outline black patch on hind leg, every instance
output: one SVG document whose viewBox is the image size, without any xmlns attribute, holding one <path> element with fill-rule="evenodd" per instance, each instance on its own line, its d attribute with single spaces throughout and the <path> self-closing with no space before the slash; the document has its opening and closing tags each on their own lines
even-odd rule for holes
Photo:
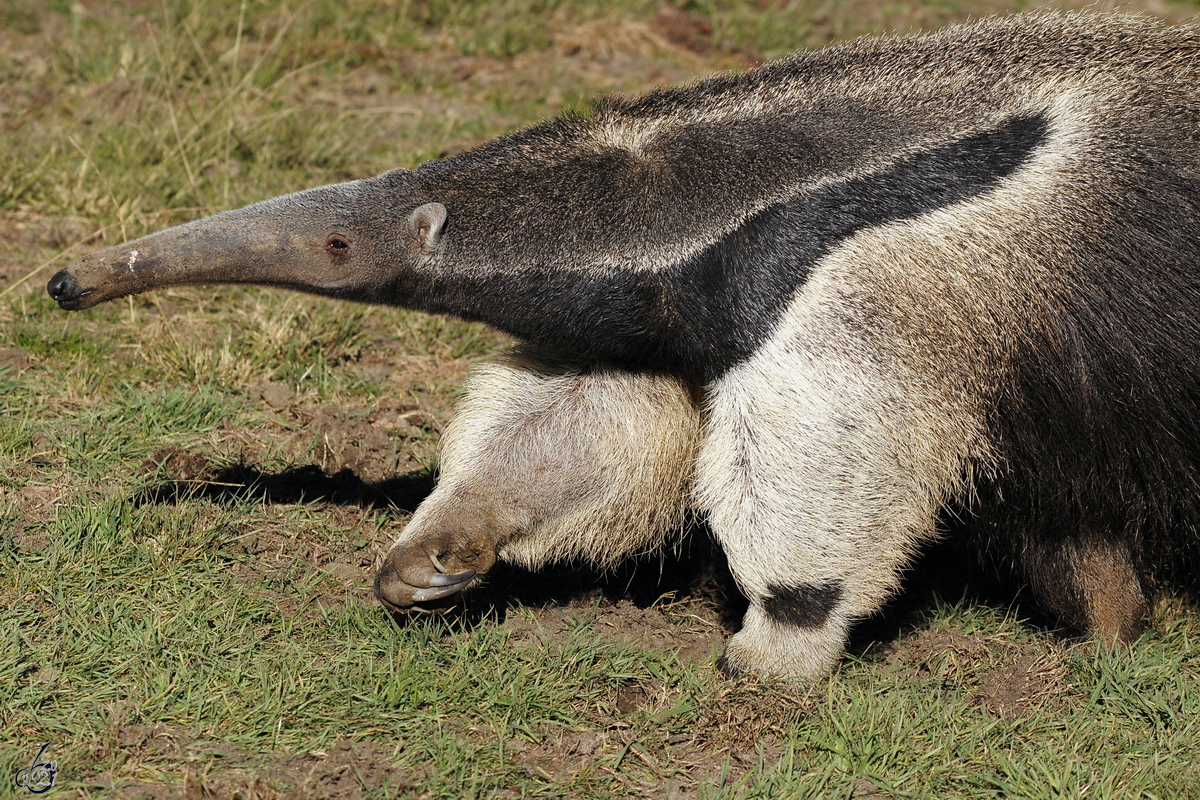
<svg viewBox="0 0 1200 800">
<path fill-rule="evenodd" d="M 819 628 L 825 625 L 834 609 L 842 599 L 844 587 L 842 581 L 828 581 L 820 583 L 793 586 L 767 585 L 771 595 L 762 602 L 763 611 L 768 617 L 777 622 L 803 628 Z"/>
</svg>

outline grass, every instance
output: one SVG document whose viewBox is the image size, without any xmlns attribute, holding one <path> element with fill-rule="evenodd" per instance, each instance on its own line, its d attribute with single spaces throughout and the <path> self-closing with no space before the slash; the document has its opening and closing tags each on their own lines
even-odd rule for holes
<svg viewBox="0 0 1200 800">
<path fill-rule="evenodd" d="M 373 567 L 427 485 L 437 438 L 467 369 L 505 343 L 480 325 L 240 287 L 170 290 L 67 316 L 39 290 L 49 274 L 79 252 L 275 194 L 438 158 L 607 92 L 634 91 L 872 31 L 930 26 L 1014 6 L 968 3 L 585 0 L 408 1 L 139 0 L 81 3 L 12 0 L 0 7 L 0 472 L 0 780 L 7 781 L 47 740 L 62 773 L 51 797 L 386 797 L 1200 797 L 1200 615 L 1177 598 L 1160 598 L 1153 628 L 1131 652 L 1095 655 L 972 596 L 924 594 L 894 613 L 897 625 L 852 652 L 834 675 L 809 691 L 716 678 L 707 645 L 719 646 L 721 595 L 711 578 L 643 609 L 622 601 L 624 572 L 559 609 L 529 589 L 548 577 L 512 577 L 517 589 L 459 616 L 393 619 L 371 600 Z M 642 629 L 700 645 L 687 653 L 637 639 Z M 643 568 L 632 585 L 656 593 Z"/>
</svg>

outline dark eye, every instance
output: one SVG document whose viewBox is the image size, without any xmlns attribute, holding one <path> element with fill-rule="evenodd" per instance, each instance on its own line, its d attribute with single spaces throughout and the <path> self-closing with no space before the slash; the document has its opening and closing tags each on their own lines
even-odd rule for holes
<svg viewBox="0 0 1200 800">
<path fill-rule="evenodd" d="M 337 253 L 344 253 L 350 249 L 350 242 L 345 238 L 338 234 L 334 234 L 329 236 L 325 244 L 325 250 Z"/>
</svg>

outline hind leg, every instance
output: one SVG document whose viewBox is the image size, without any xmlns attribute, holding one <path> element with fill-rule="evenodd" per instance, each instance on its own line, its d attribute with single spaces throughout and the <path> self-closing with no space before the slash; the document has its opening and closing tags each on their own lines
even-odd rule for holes
<svg viewBox="0 0 1200 800">
<path fill-rule="evenodd" d="M 1071 629 L 1087 633 L 1101 645 L 1129 644 L 1144 631 L 1147 605 L 1142 585 L 1128 544 L 1117 539 L 1073 537 L 1052 542 L 1041 542 L 1025 549 L 1022 557 L 1034 594 Z"/>
<path fill-rule="evenodd" d="M 681 528 L 700 416 L 689 386 L 673 379 L 608 370 L 519 349 L 475 372 L 441 444 L 441 473 L 436 490 L 423 502 L 388 554 L 376 580 L 376 595 L 389 606 L 402 608 L 455 593 L 491 567 L 498 557 L 532 568 L 553 561 L 580 556 L 605 565 L 631 553 L 652 549 Z"/>
<path fill-rule="evenodd" d="M 851 624 L 877 610 L 897 586 L 899 574 L 921 542 L 934 536 L 937 511 L 963 478 L 967 432 L 957 426 L 964 415 L 944 414 L 899 381 L 860 365 L 795 349 L 741 365 L 711 391 L 697 471 L 697 500 L 726 552 L 732 571 L 751 602 L 742 630 L 731 639 L 721 665 L 729 675 L 745 671 L 809 682 L 826 674 L 840 659 Z"/>
</svg>

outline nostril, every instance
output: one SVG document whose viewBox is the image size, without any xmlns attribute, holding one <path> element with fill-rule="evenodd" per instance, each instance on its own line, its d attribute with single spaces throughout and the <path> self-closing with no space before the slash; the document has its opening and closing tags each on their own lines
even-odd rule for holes
<svg viewBox="0 0 1200 800">
<path fill-rule="evenodd" d="M 77 294 L 77 286 L 73 275 L 66 270 L 62 270 L 53 276 L 47 284 L 47 290 L 51 297 L 56 300 L 70 299 Z"/>
</svg>

